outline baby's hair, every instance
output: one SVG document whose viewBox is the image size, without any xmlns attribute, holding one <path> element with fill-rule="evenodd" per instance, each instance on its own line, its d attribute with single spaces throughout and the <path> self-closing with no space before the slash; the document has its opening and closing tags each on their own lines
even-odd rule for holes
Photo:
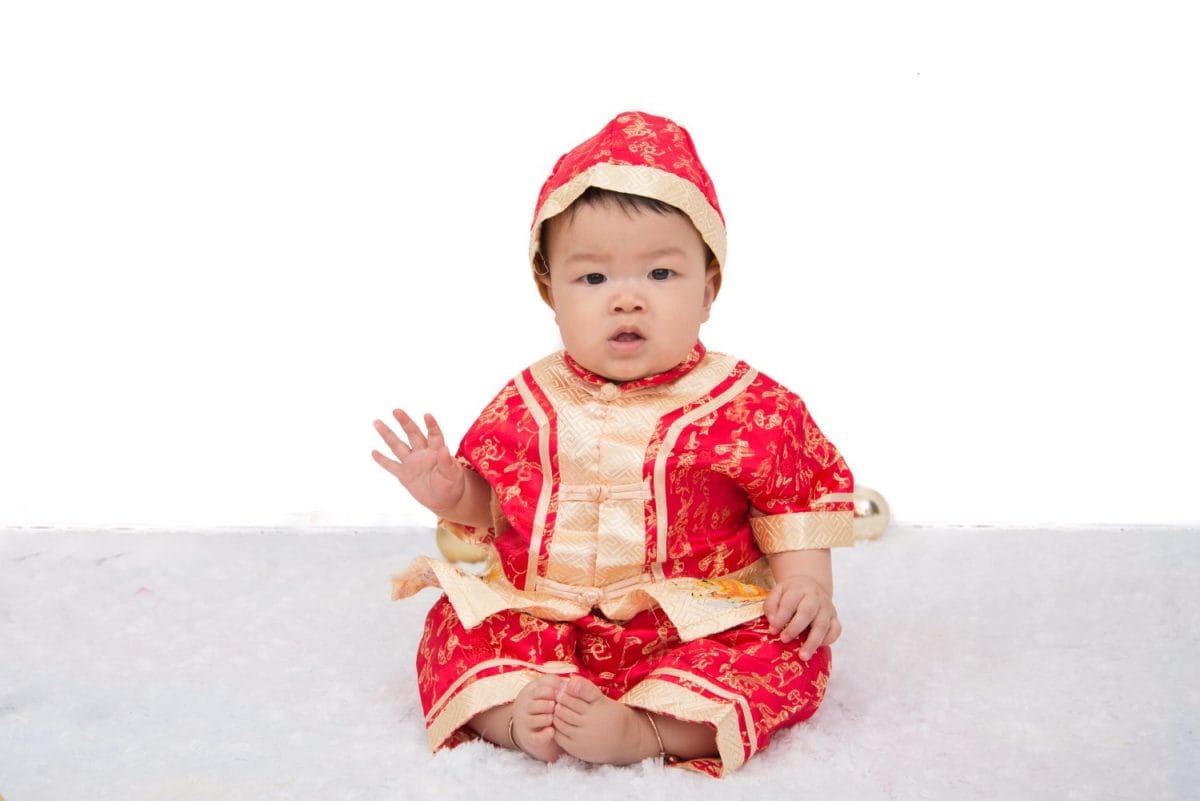
<svg viewBox="0 0 1200 801">
<path fill-rule="evenodd" d="M 578 206 L 584 205 L 593 206 L 615 203 L 624 211 L 628 213 L 651 211 L 661 214 L 684 214 L 681 210 L 669 204 L 654 198 L 610 190 L 590 185 L 572 204 L 559 215 L 569 220 L 573 217 Z"/>
<path fill-rule="evenodd" d="M 563 211 L 543 223 L 538 248 L 538 263 L 535 268 L 536 275 L 549 275 L 549 266 L 547 258 L 550 223 L 560 220 L 571 221 L 579 207 L 585 205 L 593 207 L 615 203 L 620 209 L 630 215 L 650 211 L 659 214 L 676 214 L 686 217 L 685 213 L 675 206 L 654 198 L 590 186 Z M 705 243 L 709 263 L 713 262 L 714 256 Z"/>
</svg>

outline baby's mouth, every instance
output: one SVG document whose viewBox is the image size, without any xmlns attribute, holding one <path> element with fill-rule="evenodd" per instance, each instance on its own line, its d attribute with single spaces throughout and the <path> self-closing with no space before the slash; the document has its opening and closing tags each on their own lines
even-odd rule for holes
<svg viewBox="0 0 1200 801">
<path fill-rule="evenodd" d="M 640 334 L 636 332 L 621 332 L 612 337 L 612 341 L 623 342 L 633 342 L 641 340 L 645 338 Z"/>
</svg>

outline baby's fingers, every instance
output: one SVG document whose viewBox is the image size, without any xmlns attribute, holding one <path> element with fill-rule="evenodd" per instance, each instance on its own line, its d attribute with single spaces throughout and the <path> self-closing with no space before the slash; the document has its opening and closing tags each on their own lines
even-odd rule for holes
<svg viewBox="0 0 1200 801">
<path fill-rule="evenodd" d="M 832 643 L 836 636 L 830 637 L 834 632 L 835 625 L 840 633 L 840 625 L 832 614 L 832 610 L 822 610 L 813 620 L 809 628 L 809 633 L 801 649 L 800 658 L 806 661 L 812 657 L 813 653 L 822 645 Z"/>
<path fill-rule="evenodd" d="M 441 450 L 445 444 L 444 436 L 436 420 L 433 415 L 426 413 L 424 417 L 428 433 L 428 445 L 432 450 Z"/>
<path fill-rule="evenodd" d="M 401 409 L 394 409 L 393 415 L 405 433 L 408 437 L 410 447 L 414 450 L 418 450 L 427 447 L 427 441 L 425 435 L 413 420 Z"/>
<path fill-rule="evenodd" d="M 789 621 L 794 610 L 794 603 L 785 609 L 783 596 L 785 589 L 782 585 L 777 584 L 769 593 L 764 603 L 764 613 L 772 634 L 778 634 Z"/>
<path fill-rule="evenodd" d="M 834 644 L 840 637 L 843 629 L 839 619 L 835 616 L 834 620 L 829 633 L 827 634 L 823 644 L 828 646 Z"/>
<path fill-rule="evenodd" d="M 782 642 L 787 643 L 797 639 L 803 631 L 812 624 L 817 615 L 819 605 L 809 596 L 805 596 L 796 607 L 795 612 L 790 621 L 783 629 L 780 634 Z"/>
<path fill-rule="evenodd" d="M 805 599 L 805 594 L 803 590 L 790 585 L 777 584 L 772 590 L 764 604 L 764 609 L 772 633 L 781 634 L 792 628 L 798 613 L 798 608 Z M 792 634 L 783 638 L 785 642 L 795 638 L 803 627 L 794 630 Z"/>
<path fill-rule="evenodd" d="M 386 424 L 379 420 L 375 420 L 373 425 L 375 429 L 380 435 L 393 453 L 398 459 L 402 460 L 408 456 L 411 450 Z M 377 463 L 380 458 L 376 458 Z"/>
<path fill-rule="evenodd" d="M 374 461 L 394 476 L 400 479 L 400 473 L 403 467 L 400 463 L 386 457 L 377 450 L 373 450 L 371 454 Z"/>
</svg>

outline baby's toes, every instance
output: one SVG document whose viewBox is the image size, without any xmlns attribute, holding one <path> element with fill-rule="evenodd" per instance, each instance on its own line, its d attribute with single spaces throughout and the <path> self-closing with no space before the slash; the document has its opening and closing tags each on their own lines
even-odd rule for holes
<svg viewBox="0 0 1200 801">
<path fill-rule="evenodd" d="M 529 755 L 544 762 L 553 763 L 565 752 L 555 740 L 555 731 L 550 725 L 536 730 L 523 732 L 517 735 L 521 748 Z"/>
<path fill-rule="evenodd" d="M 595 684 L 580 676 L 572 676 L 558 693 L 557 701 L 560 706 L 582 713 L 590 706 L 606 698 Z"/>
<path fill-rule="evenodd" d="M 556 706 L 556 702 L 552 699 L 542 699 L 536 698 L 529 701 L 525 707 L 525 714 L 533 718 L 546 717 L 552 716 Z"/>
<path fill-rule="evenodd" d="M 587 708 L 586 706 L 582 709 L 574 709 L 564 703 L 560 703 L 555 708 L 553 712 L 553 726 L 558 729 L 565 732 L 573 730 L 583 725 L 586 718 L 585 713 Z"/>
<path fill-rule="evenodd" d="M 555 700 L 564 681 L 560 676 L 552 675 L 545 675 L 536 679 L 524 688 L 521 694 L 530 699 L 547 700 L 551 702 Z"/>
</svg>

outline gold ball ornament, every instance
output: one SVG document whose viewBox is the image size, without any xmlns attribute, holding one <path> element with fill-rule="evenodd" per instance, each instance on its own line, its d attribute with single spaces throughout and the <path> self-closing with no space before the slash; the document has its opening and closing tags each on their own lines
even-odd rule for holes
<svg viewBox="0 0 1200 801">
<path fill-rule="evenodd" d="M 447 561 L 475 563 L 485 561 L 488 553 L 484 547 L 461 539 L 444 526 L 438 525 L 436 532 L 436 542 L 438 549 Z"/>
<path fill-rule="evenodd" d="M 870 488 L 859 486 L 854 489 L 854 515 L 853 526 L 855 539 L 878 539 L 884 532 L 890 521 L 890 510 L 886 501 L 880 493 Z"/>
</svg>

